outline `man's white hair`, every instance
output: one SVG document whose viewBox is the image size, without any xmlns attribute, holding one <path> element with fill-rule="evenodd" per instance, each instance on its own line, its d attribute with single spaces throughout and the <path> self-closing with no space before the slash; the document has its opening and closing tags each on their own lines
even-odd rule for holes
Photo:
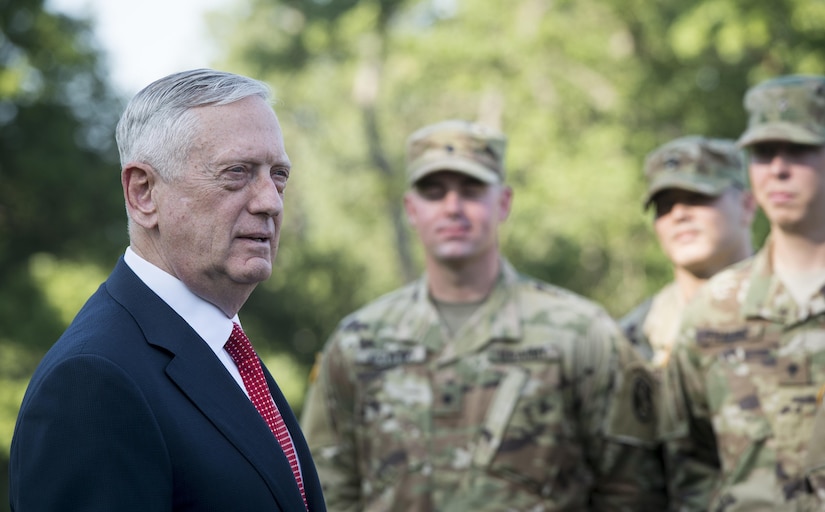
<svg viewBox="0 0 825 512">
<path fill-rule="evenodd" d="M 195 119 L 191 109 L 211 105 L 225 105 L 253 96 L 258 96 L 270 103 L 272 96 L 271 90 L 267 84 L 241 75 L 207 69 L 197 69 L 169 75 L 150 84 L 135 95 L 127 105 L 117 125 L 116 138 L 122 167 L 131 162 L 140 162 L 152 165 L 164 179 L 173 179 L 181 174 L 181 164 L 187 157 L 193 140 L 192 135 L 195 128 Z"/>
</svg>

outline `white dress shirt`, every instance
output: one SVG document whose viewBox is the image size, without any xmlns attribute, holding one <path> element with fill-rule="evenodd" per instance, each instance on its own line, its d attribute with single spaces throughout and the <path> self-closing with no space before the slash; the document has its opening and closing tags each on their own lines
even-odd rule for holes
<svg viewBox="0 0 825 512">
<path fill-rule="evenodd" d="M 237 315 L 229 319 L 218 307 L 204 300 L 193 293 L 179 280 L 136 254 L 131 247 L 127 247 L 124 256 L 125 262 L 138 277 L 142 281 L 177 313 L 207 344 L 241 388 L 246 393 L 242 378 L 235 363 L 224 347 L 233 329 L 233 322 L 240 323 Z"/>
<path fill-rule="evenodd" d="M 219 308 L 191 292 L 180 280 L 139 256 L 128 246 L 124 255 L 124 261 L 137 276 L 143 282 L 189 324 L 211 349 L 247 396 L 250 397 L 234 361 L 224 347 L 233 329 L 233 322 L 240 324 L 238 316 L 228 318 Z M 292 440 L 292 433 L 288 432 Z M 301 466 L 299 457 L 299 471 Z"/>
</svg>

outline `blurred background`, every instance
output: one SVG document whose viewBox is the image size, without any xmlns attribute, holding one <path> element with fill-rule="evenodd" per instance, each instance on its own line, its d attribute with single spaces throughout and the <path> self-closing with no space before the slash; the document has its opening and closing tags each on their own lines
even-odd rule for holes
<svg viewBox="0 0 825 512">
<path fill-rule="evenodd" d="M 113 128 L 129 95 L 168 72 L 204 66 L 245 74 L 270 83 L 278 99 L 276 106 L 294 169 L 286 195 L 287 215 L 273 278 L 259 286 L 241 312 L 243 324 L 298 413 L 315 356 L 341 316 L 419 275 L 422 257 L 402 213 L 405 137 L 420 126 L 447 118 L 476 119 L 502 128 L 508 136 L 507 174 L 515 191 L 514 210 L 502 233 L 503 252 L 520 270 L 595 299 L 618 317 L 672 277 L 640 203 L 643 190 L 641 168 L 645 153 L 674 137 L 690 134 L 737 138 L 746 124 L 741 98 L 748 87 L 764 79 L 787 73 L 825 74 L 825 2 L 818 0 L 393 0 L 209 0 L 193 11 L 180 8 L 181 0 L 160 3 L 113 1 L 73 5 L 72 0 L 0 0 L 0 510 L 7 510 L 7 459 L 15 417 L 31 372 L 86 299 L 106 277 L 128 243 Z M 111 9 L 127 2 L 140 11 L 115 24 Z M 760 216 L 753 229 L 757 248 L 764 242 L 767 226 Z"/>
</svg>

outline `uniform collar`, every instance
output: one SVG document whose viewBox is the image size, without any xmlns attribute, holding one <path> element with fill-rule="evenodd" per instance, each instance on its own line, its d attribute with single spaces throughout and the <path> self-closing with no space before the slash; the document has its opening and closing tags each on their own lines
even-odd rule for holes
<svg viewBox="0 0 825 512">
<path fill-rule="evenodd" d="M 517 290 L 518 274 L 506 259 L 502 258 L 500 262 L 500 271 L 495 285 L 489 296 L 462 328 L 453 337 L 448 337 L 441 325 L 437 310 L 429 297 L 426 273 L 414 284 L 412 305 L 401 318 L 399 322 L 384 334 L 403 340 L 414 340 L 425 345 L 427 349 L 436 352 L 444 351 L 441 359 L 452 359 L 464 354 L 474 352 L 494 340 L 509 341 L 521 339 L 522 333 L 519 302 Z"/>
<path fill-rule="evenodd" d="M 788 325 L 804 321 L 811 317 L 825 313 L 825 296 L 821 291 L 813 297 L 806 308 L 800 308 L 782 282 L 775 273 L 773 268 L 772 253 L 773 243 L 769 235 L 762 249 L 753 257 L 752 268 L 745 292 L 742 308 L 743 315 L 747 318 L 760 318 Z"/>
</svg>

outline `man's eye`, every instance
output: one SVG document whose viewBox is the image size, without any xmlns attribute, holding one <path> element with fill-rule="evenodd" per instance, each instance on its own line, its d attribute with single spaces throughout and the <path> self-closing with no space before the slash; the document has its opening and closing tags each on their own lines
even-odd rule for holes
<svg viewBox="0 0 825 512">
<path fill-rule="evenodd" d="M 476 199 L 483 196 L 486 190 L 486 186 L 473 184 L 462 187 L 461 192 L 462 197 L 469 199 Z"/>
<path fill-rule="evenodd" d="M 751 154 L 754 159 L 762 161 L 767 160 L 771 160 L 777 151 L 777 147 L 770 145 L 754 145 L 751 150 Z"/>
<path fill-rule="evenodd" d="M 787 144 L 786 151 L 789 156 L 797 158 L 804 156 L 809 152 L 817 150 L 818 147 L 816 146 L 801 144 Z"/>
<path fill-rule="evenodd" d="M 286 168 L 279 167 L 277 168 L 273 168 L 270 173 L 273 179 L 280 179 L 287 180 L 290 174 L 290 170 Z"/>
<path fill-rule="evenodd" d="M 427 200 L 439 200 L 445 196 L 445 189 L 440 187 L 430 186 L 422 186 L 417 188 L 417 192 L 419 196 Z"/>
<path fill-rule="evenodd" d="M 713 204 L 717 198 L 712 196 L 708 196 L 699 194 L 695 194 L 685 198 L 684 203 L 691 206 L 705 206 Z"/>
<path fill-rule="evenodd" d="M 655 208 L 655 214 L 656 218 L 662 217 L 668 214 L 672 210 L 673 204 L 672 202 L 659 202 L 654 204 Z"/>
</svg>

